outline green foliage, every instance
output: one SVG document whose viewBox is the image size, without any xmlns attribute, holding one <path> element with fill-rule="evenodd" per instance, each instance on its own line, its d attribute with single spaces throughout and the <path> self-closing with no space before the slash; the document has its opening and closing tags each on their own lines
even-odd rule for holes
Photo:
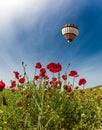
<svg viewBox="0 0 102 130">
<path fill-rule="evenodd" d="M 47 90 L 47 89 L 44 85 L 37 87 L 33 82 L 29 82 L 19 86 L 19 88 L 13 92 L 12 91 L 8 89 L 4 89 L 0 94 L 0 129 L 5 130 L 94 130 L 102 125 L 101 123 L 102 121 L 102 101 L 101 97 L 102 91 L 100 90 L 96 90 L 92 91 L 90 90 L 85 90 L 85 93 L 83 94 L 78 90 L 74 90 L 74 93 L 65 91 L 61 92 L 59 89 L 55 89 Z M 7 104 L 3 104 L 3 97 L 4 97 Z M 24 90 L 23 88 L 24 86 L 28 87 Z"/>
</svg>

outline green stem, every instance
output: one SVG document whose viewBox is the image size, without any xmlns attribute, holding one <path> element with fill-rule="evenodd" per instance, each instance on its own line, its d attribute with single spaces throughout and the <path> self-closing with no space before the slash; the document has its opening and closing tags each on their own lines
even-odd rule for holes
<svg viewBox="0 0 102 130">
<path fill-rule="evenodd" d="M 58 79 L 60 82 L 60 72 L 58 72 Z"/>
<path fill-rule="evenodd" d="M 23 71 L 24 75 L 24 79 L 25 77 L 28 83 L 29 81 L 29 79 L 26 72 L 26 63 L 25 65 L 23 61 L 22 63 Z"/>
<path fill-rule="evenodd" d="M 84 91 L 84 87 L 85 87 L 83 84 L 83 89 Z"/>
<path fill-rule="evenodd" d="M 37 69 L 35 67 L 34 77 L 36 75 L 36 71 Z"/>
<path fill-rule="evenodd" d="M 2 95 L 2 101 L 3 105 L 4 105 L 8 106 L 5 95 L 7 94 L 5 94 L 5 90 L 4 88 Z"/>
<path fill-rule="evenodd" d="M 70 66 L 70 62 L 67 66 L 65 73 L 66 76 L 67 74 L 68 69 Z"/>
<path fill-rule="evenodd" d="M 74 90 L 74 89 L 75 77 L 73 79 L 72 89 Z"/>
<path fill-rule="evenodd" d="M 40 112 L 38 118 L 38 129 L 41 130 L 39 129 L 43 130 L 43 124 L 44 126 L 43 121 L 44 114 L 43 116 L 44 112 L 44 91 L 45 93 L 44 87 L 42 87 L 42 91 L 41 102 L 41 107 Z"/>
<path fill-rule="evenodd" d="M 24 119 L 24 130 L 26 129 L 27 125 L 27 114 Z"/>
<path fill-rule="evenodd" d="M 45 126 L 46 129 L 48 125 L 53 118 L 52 116 L 47 122 Z"/>
</svg>

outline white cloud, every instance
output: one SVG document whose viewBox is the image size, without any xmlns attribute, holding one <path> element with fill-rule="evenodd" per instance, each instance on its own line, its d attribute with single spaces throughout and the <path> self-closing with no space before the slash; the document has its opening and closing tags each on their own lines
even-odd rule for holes
<svg viewBox="0 0 102 130">
<path fill-rule="evenodd" d="M 30 20 L 31 22 L 33 18 L 33 22 L 37 20 L 36 19 L 40 17 L 41 16 L 40 14 L 46 15 L 46 14 L 51 12 L 60 7 L 63 1 L 64 0 L 60 0 L 56 1 L 52 0 L 48 1 L 49 0 L 42 0 L 44 1 L 40 0 L 39 1 L 37 0 L 11 0 L 7 1 L 9 0 L 0 0 L 0 25 L 1 27 L 6 25 L 6 28 L 10 23 L 11 25 L 14 20 L 25 20 L 27 21 L 22 21 L 27 23 L 29 21 L 28 25 L 29 23 L 30 25 Z M 68 4 L 70 2 L 69 0 Z"/>
<path fill-rule="evenodd" d="M 2 18 L 1 20 L 2 24 L 9 24 L 9 20 L 10 22 L 17 17 L 20 17 L 18 18 L 33 14 L 38 15 L 40 14 L 37 14 L 44 10 L 45 7 L 48 2 L 46 1 L 48 0 L 44 0 L 42 3 L 41 0 L 37 1 L 38 0 L 29 0 L 31 1 L 27 0 L 11 0 L 7 1 L 9 0 L 3 0 L 5 1 L 0 1 L 0 17 Z"/>
<path fill-rule="evenodd" d="M 65 5 L 66 6 L 67 3 L 68 12 L 66 13 L 68 13 L 74 9 L 77 7 L 78 8 L 79 8 L 85 4 L 85 6 L 87 2 L 83 1 L 81 4 L 78 0 L 76 1 L 72 0 L 66 1 L 68 2 L 61 0 L 48 0 L 50 1 L 46 0 L 38 0 L 40 1 L 36 0 L 8 0 L 10 1 L 6 0 L 0 0 L 0 27 L 5 27 L 5 28 L 11 24 L 11 27 L 13 22 L 13 21 L 18 20 L 23 20 L 24 23 L 33 24 L 33 23 L 38 17 L 42 17 L 41 13 L 42 14 L 44 15 L 49 14 L 53 12 L 57 12 L 54 10 L 59 9 L 61 9 L 62 12 Z M 77 6 L 73 6 L 74 5 L 72 4 L 77 4 Z M 71 8 L 73 7 L 73 9 Z"/>
<path fill-rule="evenodd" d="M 47 0 L 44 0 L 42 3 L 41 0 L 37 1 L 37 0 L 9 0 L 10 1 L 6 0 L 0 0 L 0 37 L 2 37 L 2 38 L 6 36 L 7 39 L 8 37 L 12 38 L 14 37 L 16 32 L 15 29 L 15 24 L 19 24 L 20 25 L 19 26 L 17 26 L 22 28 L 23 25 L 23 28 L 27 27 L 28 27 L 32 26 L 39 16 L 44 10 L 48 3 Z M 20 24 L 22 25 L 21 27 Z"/>
</svg>

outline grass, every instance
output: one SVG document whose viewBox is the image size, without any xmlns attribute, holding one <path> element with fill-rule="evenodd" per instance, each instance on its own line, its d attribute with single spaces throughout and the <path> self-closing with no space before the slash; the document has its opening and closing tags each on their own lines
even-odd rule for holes
<svg viewBox="0 0 102 130">
<path fill-rule="evenodd" d="M 70 92 L 66 92 L 66 91 L 61 92 L 59 88 L 52 88 L 51 90 L 47 90 L 46 85 L 40 86 L 39 87 L 39 88 L 32 83 L 34 82 L 31 82 L 20 85 L 18 90 L 12 91 L 9 89 L 5 89 L 1 92 L 0 97 L 0 127 L 1 129 L 10 130 L 58 130 L 93 130 L 100 127 L 101 126 L 102 116 L 102 90 L 94 89 L 96 90 L 90 90 L 88 89 L 84 91 L 84 93 L 80 92 L 80 90 L 75 90 Z M 26 85 L 27 89 L 22 89 Z M 7 103 L 5 105 L 4 101 Z M 4 97 L 5 101 L 3 98 Z"/>
</svg>

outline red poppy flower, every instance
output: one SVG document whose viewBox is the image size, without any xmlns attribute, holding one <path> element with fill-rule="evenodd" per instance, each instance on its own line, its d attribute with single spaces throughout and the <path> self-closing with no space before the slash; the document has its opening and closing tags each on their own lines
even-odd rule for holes
<svg viewBox="0 0 102 130">
<path fill-rule="evenodd" d="M 36 63 L 36 64 L 35 68 L 40 69 L 42 66 L 40 62 Z"/>
<path fill-rule="evenodd" d="M 81 94 L 85 94 L 85 91 L 81 90 L 80 91 Z"/>
<path fill-rule="evenodd" d="M 43 84 L 48 85 L 49 82 L 48 81 L 44 81 Z"/>
<path fill-rule="evenodd" d="M 53 85 L 54 83 L 54 81 L 50 81 L 50 84 Z"/>
<path fill-rule="evenodd" d="M 11 89 L 15 88 L 11 85 L 11 86 L 8 87 Z"/>
<path fill-rule="evenodd" d="M 58 78 L 54 77 L 53 76 L 52 81 L 56 81 L 57 79 Z"/>
<path fill-rule="evenodd" d="M 62 75 L 62 79 L 65 80 L 67 79 L 67 75 Z"/>
<path fill-rule="evenodd" d="M 2 81 L 0 81 L 0 91 L 2 91 L 4 89 L 5 85 L 6 84 Z"/>
<path fill-rule="evenodd" d="M 57 85 L 61 85 L 61 81 L 59 80 L 57 81 L 56 82 Z"/>
<path fill-rule="evenodd" d="M 49 87 L 46 89 L 51 90 L 51 86 L 47 86 Z"/>
<path fill-rule="evenodd" d="M 94 92 L 94 96 L 97 96 L 96 92 L 95 94 Z"/>
<path fill-rule="evenodd" d="M 22 85 L 25 81 L 25 78 L 23 77 L 24 78 L 20 78 L 19 81 Z"/>
<path fill-rule="evenodd" d="M 16 87 L 16 81 L 15 80 L 11 80 L 11 85 L 12 87 Z"/>
<path fill-rule="evenodd" d="M 72 71 L 70 71 L 69 76 L 76 77 L 78 77 L 79 76 L 77 72 L 74 70 Z"/>
<path fill-rule="evenodd" d="M 41 68 L 40 71 L 40 73 L 44 73 L 42 74 L 46 73 L 46 69 L 45 68 Z"/>
<path fill-rule="evenodd" d="M 66 89 L 67 92 L 72 92 L 72 88 L 71 87 L 67 87 L 67 91 Z"/>
<path fill-rule="evenodd" d="M 100 97 L 100 100 L 102 100 L 102 97 Z"/>
<path fill-rule="evenodd" d="M 19 72 L 15 71 L 14 72 L 16 79 L 19 79 Z"/>
<path fill-rule="evenodd" d="M 23 106 L 23 102 L 21 101 L 17 104 L 21 107 Z"/>
<path fill-rule="evenodd" d="M 38 80 L 39 78 L 39 76 L 37 74 L 35 77 L 34 75 L 34 80 Z"/>
<path fill-rule="evenodd" d="M 31 98 L 32 96 L 32 94 L 30 92 L 27 96 L 27 98 Z"/>
<path fill-rule="evenodd" d="M 56 83 L 57 88 L 61 87 L 61 81 L 59 80 L 57 80 Z"/>
<path fill-rule="evenodd" d="M 82 78 L 83 79 L 80 79 L 78 84 L 81 86 L 82 85 L 86 84 L 86 79 Z"/>
<path fill-rule="evenodd" d="M 45 74 L 44 79 L 49 79 L 48 75 L 46 75 Z"/>
<path fill-rule="evenodd" d="M 51 63 L 47 65 L 47 69 L 49 69 L 49 71 L 54 73 L 58 72 L 62 70 L 62 66 L 58 63 L 58 64 L 51 62 L 53 63 Z"/>
<path fill-rule="evenodd" d="M 45 77 L 45 73 L 40 73 L 39 76 L 43 78 Z"/>
<path fill-rule="evenodd" d="M 10 90 L 13 92 L 15 92 L 15 89 L 13 88 Z"/>
<path fill-rule="evenodd" d="M 51 69 L 50 68 L 56 64 L 52 62 L 47 65 L 47 69 Z"/>
</svg>

